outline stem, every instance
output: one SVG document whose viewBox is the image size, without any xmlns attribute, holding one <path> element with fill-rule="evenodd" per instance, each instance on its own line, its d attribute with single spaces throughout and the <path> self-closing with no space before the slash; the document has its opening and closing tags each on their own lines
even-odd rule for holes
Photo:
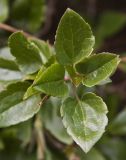
<svg viewBox="0 0 126 160">
<path fill-rule="evenodd" d="M 0 24 L 0 29 L 5 30 L 9 32 L 15 33 L 13 32 L 21 31 L 21 29 L 18 29 L 9 25 L 1 23 Z M 33 38 L 37 38 L 33 36 L 28 33 L 24 32 L 23 32 L 25 36 L 29 38 L 29 37 Z"/>
<path fill-rule="evenodd" d="M 76 87 L 72 82 L 74 96 L 75 96 L 78 102 L 80 102 L 80 100 L 76 92 Z"/>
<path fill-rule="evenodd" d="M 36 117 L 36 118 L 34 126 L 35 126 L 36 137 L 37 143 L 37 156 L 38 160 L 44 160 L 45 145 L 44 134 L 43 136 L 42 126 L 42 122 L 40 117 L 39 116 L 38 114 Z"/>
<path fill-rule="evenodd" d="M 47 95 L 45 95 L 42 99 L 40 103 L 39 104 L 40 106 L 50 97 Z"/>
</svg>

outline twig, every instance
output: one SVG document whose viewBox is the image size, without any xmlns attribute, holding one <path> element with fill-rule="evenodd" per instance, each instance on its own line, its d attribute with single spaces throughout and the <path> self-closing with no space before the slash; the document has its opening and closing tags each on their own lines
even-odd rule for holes
<svg viewBox="0 0 126 160">
<path fill-rule="evenodd" d="M 37 148 L 37 156 L 38 160 L 44 160 L 45 145 L 44 134 L 43 136 L 42 126 L 42 122 L 39 116 L 39 115 L 36 116 L 35 125 L 34 123 L 36 134 Z"/>
<path fill-rule="evenodd" d="M 18 31 L 22 31 L 21 29 L 18 29 L 9 25 L 1 23 L 0 24 L 0 29 L 8 31 L 8 32 L 12 32 L 13 33 Z M 27 33 L 23 31 L 24 34 L 27 38 L 28 37 L 37 38 L 33 36 L 28 33 Z"/>
<path fill-rule="evenodd" d="M 124 62 L 126 62 L 126 56 L 122 57 L 121 56 L 121 61 Z"/>
<path fill-rule="evenodd" d="M 40 106 L 50 97 L 47 95 L 45 95 L 40 102 L 39 105 Z"/>
</svg>

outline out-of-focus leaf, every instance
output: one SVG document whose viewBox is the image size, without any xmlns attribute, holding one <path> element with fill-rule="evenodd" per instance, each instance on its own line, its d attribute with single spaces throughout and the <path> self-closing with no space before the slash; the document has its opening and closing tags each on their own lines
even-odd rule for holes
<svg viewBox="0 0 126 160">
<path fill-rule="evenodd" d="M 110 124 L 109 129 L 110 133 L 117 135 L 126 135 L 126 109 L 124 109 L 124 110 L 120 112 L 117 116 Z"/>
<path fill-rule="evenodd" d="M 0 139 L 0 151 L 4 149 L 5 145 L 4 147 L 4 143 L 2 139 Z"/>
<path fill-rule="evenodd" d="M 124 26 L 126 22 L 126 18 L 125 14 L 117 12 L 114 12 L 110 11 L 112 12 L 107 12 L 103 13 L 103 16 L 102 14 L 100 20 L 99 25 L 96 32 L 96 48 L 100 47 L 105 39 L 106 38 L 111 36 L 119 31 Z"/>
<path fill-rule="evenodd" d="M 14 61 L 5 59 L 1 57 L 0 58 L 0 68 L 2 68 L 12 70 L 19 71 L 19 69 L 17 65 Z"/>
<path fill-rule="evenodd" d="M 70 65 L 75 63 L 79 61 L 83 58 L 89 55 L 92 51 L 93 45 L 94 47 L 94 42 L 95 40 L 89 25 L 85 22 L 81 16 L 72 10 L 71 9 L 67 9 L 60 21 L 57 31 L 56 35 L 55 46 L 57 59 L 60 64 L 65 65 Z"/>
<path fill-rule="evenodd" d="M 40 27 L 44 20 L 45 16 L 45 0 L 15 0 L 14 5 L 13 3 L 12 14 L 13 19 L 17 22 L 17 26 L 19 24 L 21 26 L 25 28 L 31 32 L 36 32 Z"/>
<path fill-rule="evenodd" d="M 66 154 L 61 153 L 61 152 L 56 150 L 52 150 L 46 149 L 45 158 L 45 160 L 67 160 L 66 156 L 64 155 Z"/>
<path fill-rule="evenodd" d="M 104 157 L 97 149 L 93 148 L 92 148 L 90 152 L 86 154 L 83 152 L 82 151 L 82 150 L 77 148 L 75 151 L 75 153 L 80 159 L 81 160 L 106 160 Z"/>
<path fill-rule="evenodd" d="M 108 137 L 101 139 L 99 146 L 99 148 L 103 154 L 107 157 L 108 160 L 125 160 L 126 156 L 126 150 L 125 152 L 126 144 L 125 140 L 122 140 L 118 138 L 106 138 Z"/>
<path fill-rule="evenodd" d="M 27 145 L 30 141 L 32 132 L 32 121 L 30 120 L 27 121 L 22 123 L 15 126 L 14 126 L 17 130 L 16 136 L 18 136 L 16 137 L 22 141 L 22 146 L 23 146 Z"/>
<path fill-rule="evenodd" d="M 31 74 L 35 72 L 40 69 L 41 65 L 42 65 L 42 61 L 40 56 L 40 52 L 38 48 L 34 43 L 29 41 L 23 34 L 23 32 L 17 32 L 13 33 L 9 38 L 9 42 L 8 40 L 9 44 L 10 50 L 12 54 L 16 59 L 17 64 L 18 64 L 21 71 L 26 74 Z"/>
<path fill-rule="evenodd" d="M 100 53 L 102 54 L 97 54 L 90 57 L 81 62 L 79 62 L 76 66 L 76 70 L 78 73 L 83 75 L 83 84 L 89 87 L 91 87 L 95 85 L 100 83 L 102 81 L 110 76 L 115 70 L 117 66 L 120 61 L 119 57 L 117 55 L 108 53 Z"/>
<path fill-rule="evenodd" d="M 14 57 L 10 54 L 9 49 L 7 46 L 6 48 L 4 48 L 0 49 L 0 89 L 4 88 L 6 86 L 11 83 L 15 81 L 17 81 L 23 78 L 23 74 L 20 72 L 18 67 L 14 60 Z"/>
<path fill-rule="evenodd" d="M 112 93 L 108 94 L 107 92 L 106 96 L 105 101 L 107 105 L 109 112 L 108 113 L 108 117 L 110 124 L 112 119 L 113 121 L 113 119 L 116 115 L 118 111 L 118 107 L 120 103 L 120 98 L 116 93 L 110 94 Z"/>
<path fill-rule="evenodd" d="M 66 130 L 63 125 L 62 122 L 62 120 L 59 114 L 60 113 L 60 109 L 61 101 L 57 98 L 51 98 L 47 101 L 46 101 L 42 107 L 41 113 L 42 115 L 42 120 L 46 129 L 54 136 L 60 141 L 66 144 L 71 144 L 73 141 L 69 135 L 67 134 Z"/>
<path fill-rule="evenodd" d="M 4 22 L 8 17 L 8 0 L 0 0 L 0 22 Z"/>
<path fill-rule="evenodd" d="M 23 82 L 17 82 L 19 83 L 12 84 L 8 86 L 6 90 L 2 91 L 0 94 L 0 127 L 6 127 L 12 125 L 17 124 L 31 118 L 35 113 L 37 113 L 40 107 L 39 105 L 38 105 L 40 101 L 40 97 L 39 95 L 33 96 L 30 98 L 22 102 L 23 96 L 26 90 L 29 86 L 29 83 Z"/>
<path fill-rule="evenodd" d="M 0 57 L 8 60 L 15 60 L 15 57 L 11 55 L 13 54 L 10 53 L 10 51 L 9 47 L 4 47 L 0 49 Z"/>
<path fill-rule="evenodd" d="M 83 150 L 86 153 L 91 149 L 94 144 L 98 141 L 104 132 L 105 130 L 105 126 L 106 126 L 108 121 L 107 118 L 106 114 L 107 112 L 107 107 L 106 105 L 101 98 L 92 93 L 86 93 L 80 101 L 75 100 L 77 99 L 70 98 L 70 97 L 66 99 L 62 105 L 61 110 L 61 114 L 63 118 L 63 123 L 66 128 L 68 133 L 74 140 Z"/>
</svg>

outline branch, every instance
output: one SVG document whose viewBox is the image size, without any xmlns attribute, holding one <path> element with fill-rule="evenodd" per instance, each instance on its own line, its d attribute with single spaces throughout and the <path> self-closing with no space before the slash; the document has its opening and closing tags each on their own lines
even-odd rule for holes
<svg viewBox="0 0 126 160">
<path fill-rule="evenodd" d="M 0 29 L 5 30 L 9 32 L 15 33 L 13 32 L 21 31 L 21 29 L 18 29 L 9 25 L 1 23 L 0 24 Z M 35 38 L 37 38 L 33 36 L 28 33 L 27 33 L 23 31 L 24 35 L 29 38 L 30 37 Z"/>
</svg>

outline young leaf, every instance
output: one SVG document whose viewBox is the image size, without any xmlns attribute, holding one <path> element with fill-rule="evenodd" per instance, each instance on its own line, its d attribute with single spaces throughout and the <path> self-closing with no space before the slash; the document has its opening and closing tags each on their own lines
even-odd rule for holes
<svg viewBox="0 0 126 160">
<path fill-rule="evenodd" d="M 62 105 L 61 110 L 61 114 L 63 118 L 63 123 L 64 125 L 67 129 L 68 134 L 72 136 L 73 140 L 83 149 L 83 151 L 87 153 L 92 147 L 100 138 L 104 132 L 105 130 L 105 126 L 106 126 L 108 121 L 107 118 L 106 114 L 107 112 L 107 107 L 106 105 L 101 98 L 92 93 L 86 93 L 80 101 L 77 101 L 77 100 L 70 97 L 66 99 Z"/>
<path fill-rule="evenodd" d="M 17 82 L 19 83 L 15 83 L 8 86 L 6 90 L 2 91 L 0 94 L 0 127 L 6 127 L 12 125 L 17 124 L 30 118 L 36 113 L 38 112 L 39 108 L 40 108 L 38 104 L 39 104 L 40 100 L 40 96 L 36 95 L 37 96 L 32 96 L 32 97 L 24 101 L 22 99 L 24 94 L 26 90 L 29 86 L 29 83 L 23 82 Z"/>
<path fill-rule="evenodd" d="M 41 71 L 41 69 L 37 76 L 34 83 L 33 84 L 33 88 L 44 93 L 49 94 L 47 95 L 57 96 L 61 97 L 67 94 L 68 90 L 67 86 L 64 82 L 64 77 L 65 71 L 64 67 L 59 64 L 52 64 L 52 65 L 45 70 L 46 71 Z"/>
<path fill-rule="evenodd" d="M 91 87 L 99 83 L 110 76 L 115 70 L 117 66 L 120 61 L 119 57 L 117 55 L 108 53 L 102 53 L 100 54 L 94 55 L 88 58 L 83 61 L 79 62 L 75 67 L 77 72 L 80 74 L 82 74 L 83 78 L 83 84 L 89 87 Z"/>
<path fill-rule="evenodd" d="M 8 15 L 8 0 L 0 0 L 0 22 L 3 22 L 7 19 Z"/>
<path fill-rule="evenodd" d="M 94 42 L 95 40 L 89 25 L 84 21 L 82 17 L 72 10 L 71 9 L 67 9 L 67 10 L 61 19 L 61 20 L 58 27 L 56 35 L 55 46 L 57 59 L 61 65 L 70 65 L 75 63 L 79 61 L 83 58 L 89 56 L 89 55 L 92 51 L 94 44 Z"/>
<path fill-rule="evenodd" d="M 39 53 L 40 52 L 38 48 L 34 43 L 29 41 L 23 34 L 23 32 L 16 32 L 12 34 L 9 38 L 9 45 L 12 55 L 15 57 L 21 71 L 26 74 L 31 74 L 35 72 L 40 69 L 41 65 L 42 65 L 42 61 L 40 56 Z"/>
</svg>

